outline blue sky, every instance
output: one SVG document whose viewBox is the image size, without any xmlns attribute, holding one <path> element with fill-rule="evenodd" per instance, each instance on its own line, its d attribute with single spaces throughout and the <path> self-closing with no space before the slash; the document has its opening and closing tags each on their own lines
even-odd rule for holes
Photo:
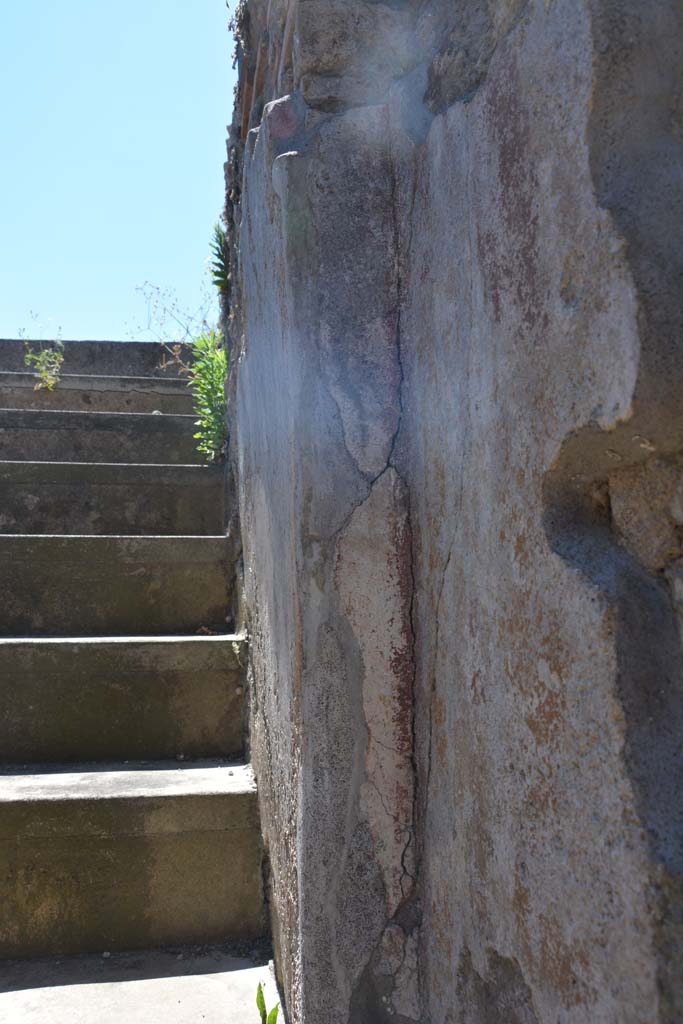
<svg viewBox="0 0 683 1024">
<path fill-rule="evenodd" d="M 194 310 L 208 289 L 205 265 L 212 228 L 222 209 L 226 126 L 230 118 L 234 80 L 229 13 L 223 0 L 120 0 L 114 5 L 86 0 L 22 0 L 4 6 L 0 37 L 1 155 L 0 162 L 0 337 L 16 337 L 20 331 L 48 340 L 60 329 L 62 339 L 145 337 L 146 304 L 136 287 L 147 281 L 175 293 L 180 308 Z"/>
</svg>

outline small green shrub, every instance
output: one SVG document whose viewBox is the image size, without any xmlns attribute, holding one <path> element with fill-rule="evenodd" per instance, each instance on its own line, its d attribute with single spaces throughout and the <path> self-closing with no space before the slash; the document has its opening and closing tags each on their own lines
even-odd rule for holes
<svg viewBox="0 0 683 1024">
<path fill-rule="evenodd" d="M 277 1004 L 271 1009 L 270 1013 L 267 1012 L 264 994 L 262 985 L 260 982 L 257 989 L 256 1001 L 257 1007 L 260 1013 L 261 1019 L 261 1024 L 276 1024 L 278 1018 L 279 1004 Z"/>
<path fill-rule="evenodd" d="M 52 392 L 60 381 L 61 369 L 64 359 L 64 344 L 60 341 L 56 341 L 53 347 L 46 347 L 41 344 L 38 352 L 34 352 L 30 345 L 26 342 L 25 362 L 26 366 L 35 368 L 39 376 L 39 380 L 35 386 L 35 390 L 45 389 Z"/>
<path fill-rule="evenodd" d="M 217 461 L 225 455 L 227 440 L 227 405 L 225 391 L 228 368 L 228 355 L 223 343 L 223 333 L 213 330 L 207 330 L 191 341 L 193 360 L 189 369 L 189 385 L 192 390 L 197 430 L 193 437 L 198 441 L 197 450 L 209 457 L 209 461 Z"/>
<path fill-rule="evenodd" d="M 214 284 L 220 292 L 227 292 L 229 281 L 229 272 L 227 263 L 226 244 L 226 234 L 220 224 L 214 225 L 214 233 L 212 241 L 210 245 L 211 257 L 211 272 L 212 280 Z"/>
</svg>

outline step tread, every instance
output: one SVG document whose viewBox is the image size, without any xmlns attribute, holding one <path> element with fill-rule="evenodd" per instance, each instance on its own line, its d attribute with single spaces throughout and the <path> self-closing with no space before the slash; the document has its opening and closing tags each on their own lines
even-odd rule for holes
<svg viewBox="0 0 683 1024">
<path fill-rule="evenodd" d="M 135 388 L 144 386 L 145 390 L 169 390 L 176 394 L 186 394 L 189 387 L 188 377 L 161 377 L 103 374 L 83 374 L 61 373 L 57 387 L 74 386 L 81 390 L 83 383 L 89 387 L 101 382 L 105 385 L 121 384 L 125 387 Z M 0 371 L 0 388 L 6 386 L 7 382 L 32 383 L 40 380 L 40 375 L 32 371 L 5 371 Z"/>
<path fill-rule="evenodd" d="M 226 633 L 215 635 L 148 635 L 115 636 L 23 637 L 0 638 L 0 649 L 4 646 L 29 645 L 33 646 L 60 645 L 129 645 L 133 646 L 150 645 L 196 644 L 204 645 L 213 644 L 243 645 L 247 638 L 242 634 Z"/>
<path fill-rule="evenodd" d="M 0 409 L 0 427 L 19 426 L 26 428 L 27 423 L 21 421 L 34 421 L 43 429 L 52 421 L 59 425 L 77 428 L 88 425 L 100 428 L 110 426 L 118 428 L 124 426 L 139 428 L 148 426 L 157 429 L 162 425 L 172 423 L 177 429 L 186 427 L 194 422 L 197 417 L 193 414 L 153 412 L 145 412 L 45 409 Z"/>
<path fill-rule="evenodd" d="M 38 474 L 43 477 L 52 472 L 59 477 L 71 476 L 86 477 L 93 475 L 97 477 L 133 477 L 141 472 L 146 476 L 152 475 L 154 470 L 161 477 L 168 477 L 169 482 L 175 482 L 184 476 L 192 477 L 196 483 L 198 473 L 205 478 L 222 475 L 225 470 L 224 464 L 169 463 L 81 462 L 59 461 L 0 460 L 0 476 L 11 476 L 13 480 L 32 479 L 32 474 Z"/>
<path fill-rule="evenodd" d="M 257 791 L 252 769 L 248 764 L 213 762 L 186 764 L 162 761 L 147 764 L 139 762 L 128 765 L 81 765 L 77 771 L 72 764 L 67 769 L 51 766 L 33 766 L 2 769 L 0 773 L 0 804 L 65 801 L 124 800 L 147 798 L 223 796 L 252 794 Z"/>
<path fill-rule="evenodd" d="M 66 546 L 78 542 L 86 542 L 98 545 L 98 542 L 112 541 L 127 541 L 134 542 L 135 546 L 142 548 L 148 544 L 154 545 L 159 542 L 181 541 L 210 543 L 219 541 L 226 542 L 229 538 L 220 534 L 203 535 L 199 534 L 149 535 L 142 536 L 135 534 L 103 534 L 99 535 L 87 534 L 75 534 L 71 535 L 57 534 L 0 534 L 0 542 L 42 541 L 47 540 L 58 542 Z"/>
<path fill-rule="evenodd" d="M 102 956 L 104 948 L 94 955 L 3 961 L 0 979 L 0 1016 L 5 1024 L 75 1024 L 132 1024 L 143 1021 L 147 1024 L 249 1024 L 259 1018 L 253 1001 L 259 982 L 264 985 L 268 1006 L 279 1000 L 274 978 L 265 962 L 271 953 L 259 957 L 259 942 L 254 940 L 249 954 L 232 946 L 183 946 L 160 950 L 151 949 L 132 953 L 112 953 L 107 957 Z"/>
</svg>

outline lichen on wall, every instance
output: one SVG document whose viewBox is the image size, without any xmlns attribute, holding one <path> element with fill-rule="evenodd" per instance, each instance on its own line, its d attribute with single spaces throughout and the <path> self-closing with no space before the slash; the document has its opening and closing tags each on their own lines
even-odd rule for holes
<svg viewBox="0 0 683 1024">
<path fill-rule="evenodd" d="M 499 1024 L 672 1024 L 681 1017 L 681 754 L 682 480 L 681 297 L 681 10 L 674 0 L 647 11 L 634 0 L 479 0 L 378 3 L 360 0 L 247 0 L 236 15 L 240 80 L 229 145 L 227 217 L 231 238 L 232 446 L 244 553 L 242 610 L 251 641 L 251 740 L 268 854 L 276 959 L 291 1022 L 327 1019 L 335 1024 Z"/>
</svg>

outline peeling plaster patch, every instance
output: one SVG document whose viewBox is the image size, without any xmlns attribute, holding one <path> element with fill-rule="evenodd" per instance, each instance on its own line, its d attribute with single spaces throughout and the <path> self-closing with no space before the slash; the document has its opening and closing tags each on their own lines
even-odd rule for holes
<svg viewBox="0 0 683 1024">
<path fill-rule="evenodd" d="M 365 757 L 365 778 L 361 788 L 361 813 L 368 821 L 386 890 L 387 917 L 391 919 L 412 889 L 414 857 L 412 844 L 414 783 L 412 739 L 413 663 L 410 618 L 410 588 L 406 588 L 405 574 L 410 571 L 400 557 L 409 528 L 405 485 L 392 467 L 376 480 L 366 501 L 357 508 L 338 540 L 336 581 L 342 604 L 358 642 L 363 665 L 363 709 L 368 735 Z"/>
</svg>

